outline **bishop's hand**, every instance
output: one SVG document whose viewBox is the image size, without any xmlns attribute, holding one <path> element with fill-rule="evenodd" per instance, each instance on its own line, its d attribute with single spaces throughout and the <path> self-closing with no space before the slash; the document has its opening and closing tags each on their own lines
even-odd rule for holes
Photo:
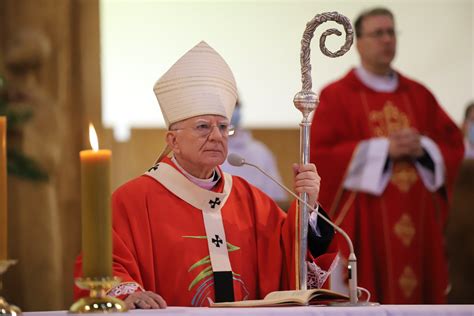
<svg viewBox="0 0 474 316">
<path fill-rule="evenodd" d="M 320 177 L 314 164 L 309 164 L 303 165 L 293 164 L 294 180 L 294 190 L 298 193 L 307 193 L 308 197 L 308 204 L 314 207 L 318 199 L 320 188 L 321 177 Z"/>
<path fill-rule="evenodd" d="M 167 307 L 166 301 L 159 295 L 153 292 L 149 291 L 138 291 L 129 295 L 124 301 L 126 304 L 128 309 L 162 309 Z"/>
</svg>

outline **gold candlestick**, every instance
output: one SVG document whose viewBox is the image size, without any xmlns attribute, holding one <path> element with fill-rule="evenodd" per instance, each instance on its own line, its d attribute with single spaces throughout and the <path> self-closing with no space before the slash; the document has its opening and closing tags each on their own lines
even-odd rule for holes
<svg viewBox="0 0 474 316">
<path fill-rule="evenodd" d="M 93 150 L 84 150 L 80 152 L 81 168 L 82 219 L 82 241 L 83 259 L 82 263 L 83 277 L 76 279 L 76 284 L 80 289 L 89 290 L 89 297 L 81 298 L 70 307 L 69 313 L 105 313 L 126 312 L 127 308 L 123 301 L 115 297 L 107 296 L 107 291 L 120 283 L 120 279 L 112 276 L 112 240 L 110 200 L 110 166 L 111 150 L 99 150 L 98 137 L 91 123 L 89 129 L 90 142 Z"/>
<path fill-rule="evenodd" d="M 0 296 L 0 315 L 4 315 L 13 316 L 20 315 L 22 314 L 21 310 L 17 306 L 8 304 L 8 303 L 4 298 Z M 7 271 L 10 266 L 16 264 L 17 260 L 0 260 L 0 290 L 2 287 L 1 276 Z"/>
<path fill-rule="evenodd" d="M 89 129 L 89 133 L 92 150 L 84 150 L 80 152 L 81 170 L 82 233 L 83 269 L 83 276 L 87 278 L 94 278 L 98 279 L 112 277 L 112 240 L 110 198 L 111 194 L 110 185 L 110 175 L 111 151 L 103 149 L 99 151 L 98 137 L 91 123 Z"/>
<path fill-rule="evenodd" d="M 107 296 L 107 291 L 120 283 L 120 279 L 116 277 L 94 278 L 89 278 L 80 278 L 76 279 L 76 284 L 79 288 L 90 290 L 90 296 L 80 299 L 71 306 L 68 313 L 109 313 L 124 312 L 128 311 L 125 302 L 115 297 Z"/>
</svg>

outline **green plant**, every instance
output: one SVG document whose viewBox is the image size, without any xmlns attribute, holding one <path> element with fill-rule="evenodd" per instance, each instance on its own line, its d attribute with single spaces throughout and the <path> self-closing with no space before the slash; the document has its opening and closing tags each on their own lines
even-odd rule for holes
<svg viewBox="0 0 474 316">
<path fill-rule="evenodd" d="M 47 173 L 31 158 L 26 155 L 18 149 L 9 148 L 7 151 L 7 171 L 9 175 L 34 181 L 47 181 L 48 177 Z M 7 138 L 9 133 L 19 130 L 33 117 L 33 112 L 30 110 L 17 110 L 12 108 L 9 104 L 7 94 L 7 86 L 4 78 L 0 75 L 0 116 L 6 116 L 7 120 Z"/>
</svg>

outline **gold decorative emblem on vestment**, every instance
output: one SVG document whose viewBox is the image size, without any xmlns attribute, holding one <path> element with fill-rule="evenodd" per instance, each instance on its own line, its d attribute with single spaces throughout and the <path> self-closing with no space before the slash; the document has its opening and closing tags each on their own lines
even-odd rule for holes
<svg viewBox="0 0 474 316">
<path fill-rule="evenodd" d="M 412 295 L 415 288 L 417 287 L 418 283 L 416 276 L 413 270 L 410 266 L 406 266 L 403 271 L 403 272 L 400 277 L 398 282 L 401 290 L 405 298 L 410 298 Z"/>
<path fill-rule="evenodd" d="M 394 185 L 402 192 L 408 192 L 411 188 L 413 184 L 417 181 L 418 177 L 416 170 L 412 164 L 405 162 L 398 162 L 394 164 L 390 181 Z"/>
<path fill-rule="evenodd" d="M 392 133 L 401 129 L 410 127 L 410 124 L 407 115 L 399 110 L 391 101 L 386 101 L 381 111 L 371 111 L 369 114 L 369 120 L 373 128 L 373 132 L 374 136 L 379 137 L 386 137 Z"/>
<path fill-rule="evenodd" d="M 401 217 L 398 222 L 394 225 L 394 232 L 396 236 L 400 239 L 403 244 L 404 245 L 408 247 L 411 243 L 416 232 L 416 230 L 413 222 L 411 218 L 408 214 L 404 213 Z"/>
</svg>

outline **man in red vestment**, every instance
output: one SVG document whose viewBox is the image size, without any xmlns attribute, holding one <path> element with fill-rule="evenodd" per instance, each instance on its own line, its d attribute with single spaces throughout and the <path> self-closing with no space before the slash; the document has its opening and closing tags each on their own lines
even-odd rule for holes
<svg viewBox="0 0 474 316">
<path fill-rule="evenodd" d="M 129 308 L 161 308 L 167 305 L 194 306 L 208 306 L 210 301 L 230 301 L 262 298 L 271 291 L 296 288 L 296 276 L 297 208 L 296 203 L 285 213 L 265 194 L 241 178 L 222 172 L 219 166 L 226 159 L 229 123 L 237 97 L 236 85 L 231 70 L 219 54 L 202 41 L 182 57 L 158 80 L 154 89 L 168 128 L 166 136 L 167 146 L 155 165 L 143 175 L 121 186 L 113 195 L 113 273 L 123 281 L 107 294 L 123 298 Z M 327 278 L 337 251 L 330 252 L 333 230 L 313 212 L 310 216 L 308 266 L 309 286 L 321 287 Z M 295 192 L 307 192 L 310 205 L 317 206 L 320 179 L 314 164 L 295 166 Z M 81 276 L 81 259 L 76 265 L 76 275 Z M 86 294 L 76 289 L 76 297 Z M 172 158 L 166 157 L 172 151 Z"/>
<path fill-rule="evenodd" d="M 419 83 L 405 77 L 391 67 L 396 52 L 396 36 L 393 14 L 386 9 L 378 8 L 363 13 L 355 22 L 357 46 L 362 65 L 351 70 L 346 76 L 322 89 L 320 103 L 314 115 L 311 134 L 311 161 L 317 164 L 324 182 L 321 189 L 320 202 L 331 208 L 329 213 L 349 234 L 353 240 L 359 265 L 358 284 L 372 292 L 372 299 L 385 304 L 398 303 L 403 304 L 444 303 L 448 282 L 443 233 L 447 215 L 447 208 L 454 179 L 463 154 L 462 136 L 460 131 L 439 105 L 429 90 Z"/>
</svg>

